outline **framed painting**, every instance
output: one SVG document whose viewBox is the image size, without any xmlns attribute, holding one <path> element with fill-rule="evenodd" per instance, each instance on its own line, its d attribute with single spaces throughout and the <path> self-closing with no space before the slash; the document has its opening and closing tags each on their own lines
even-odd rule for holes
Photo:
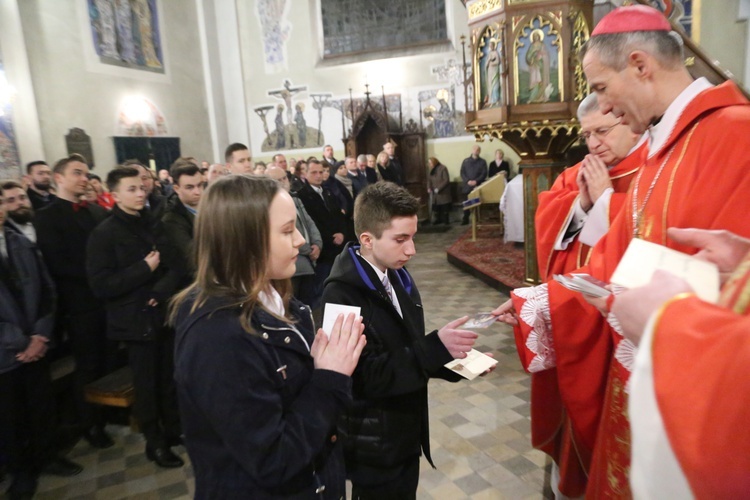
<svg viewBox="0 0 750 500">
<path fill-rule="evenodd" d="M 515 43 L 515 63 L 514 67 L 515 99 L 515 104 L 533 104 L 551 102 L 561 102 L 563 98 L 561 87 L 563 82 L 562 71 L 562 56 L 560 36 L 558 31 L 551 21 L 541 15 L 537 15 L 517 32 Z"/>
<path fill-rule="evenodd" d="M 87 0 L 89 20 L 94 48 L 100 61 L 105 64 L 160 73 L 164 73 L 164 61 L 159 24 L 159 17 L 156 0 Z"/>
</svg>

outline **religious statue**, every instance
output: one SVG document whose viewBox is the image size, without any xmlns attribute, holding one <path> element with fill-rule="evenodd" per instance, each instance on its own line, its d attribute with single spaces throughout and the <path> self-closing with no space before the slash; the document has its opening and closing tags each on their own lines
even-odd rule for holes
<svg viewBox="0 0 750 500">
<path fill-rule="evenodd" d="M 483 103 L 483 108 L 495 106 L 501 103 L 501 57 L 497 48 L 497 41 L 493 37 L 489 42 L 489 49 L 486 55 L 485 68 L 485 79 L 487 91 Z"/>
<path fill-rule="evenodd" d="M 298 143 L 298 147 L 305 147 L 306 143 L 306 138 L 307 128 L 306 121 L 303 114 L 304 108 L 304 103 L 299 103 L 294 106 L 296 111 L 294 121 L 296 126 L 299 144 Z"/>
<path fill-rule="evenodd" d="M 548 102 L 554 86 L 550 83 L 550 56 L 544 41 L 544 32 L 540 29 L 534 29 L 531 34 L 531 44 L 526 54 L 526 62 L 529 68 L 529 102 L 533 103 Z"/>
</svg>

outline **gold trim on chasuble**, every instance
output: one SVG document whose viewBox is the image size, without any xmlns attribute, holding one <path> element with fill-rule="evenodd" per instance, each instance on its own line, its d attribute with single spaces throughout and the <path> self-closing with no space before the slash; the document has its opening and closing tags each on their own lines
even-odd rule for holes
<svg viewBox="0 0 750 500">
<path fill-rule="evenodd" d="M 633 203 L 633 196 L 635 196 L 635 184 L 639 184 L 642 176 L 643 170 L 640 171 L 638 176 L 631 185 L 630 196 L 625 200 L 626 205 L 631 207 L 628 221 L 631 234 L 638 238 L 644 239 L 649 241 L 654 222 L 653 217 L 649 219 L 648 224 L 645 224 L 645 205 L 640 208 L 641 216 L 637 218 L 639 227 L 636 233 L 633 221 L 637 213 L 633 213 L 633 206 L 637 209 L 638 201 L 636 198 L 634 206 Z M 679 157 L 676 161 L 671 173 L 663 208 L 662 219 L 662 226 L 663 230 L 662 239 L 662 244 L 666 245 L 666 223 L 668 209 L 675 175 L 681 164 L 693 134 L 700 122 L 700 120 L 693 125 L 686 139 Z M 667 157 L 667 161 L 671 153 L 678 146 L 675 144 Z M 652 179 L 654 189 L 658 179 Z M 645 164 L 641 169 L 646 169 Z M 645 197 L 649 195 L 647 190 Z"/>
</svg>

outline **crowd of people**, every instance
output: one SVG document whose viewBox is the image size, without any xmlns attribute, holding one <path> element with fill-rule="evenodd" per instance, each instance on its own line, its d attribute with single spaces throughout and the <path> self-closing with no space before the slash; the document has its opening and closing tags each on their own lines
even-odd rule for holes
<svg viewBox="0 0 750 500">
<path fill-rule="evenodd" d="M 51 352 L 66 343 L 75 362 L 72 387 L 77 434 L 96 449 L 114 446 L 102 408 L 85 401 L 85 387 L 126 362 L 132 368 L 135 397 L 133 412 L 145 440 L 145 456 L 162 468 L 183 467 L 183 459 L 171 449 L 184 443 L 194 469 L 197 498 L 343 498 L 349 478 L 354 499 L 416 498 L 421 455 L 431 464 L 427 386 L 430 378 L 461 379 L 443 365 L 466 356 L 478 338 L 461 317 L 427 334 L 419 290 L 405 266 L 414 255 L 420 201 L 404 188 L 407 176 L 389 141 L 379 154 L 335 159 L 330 145 L 319 159 L 294 160 L 277 153 L 269 163 L 254 162 L 246 145 L 229 144 L 222 165 L 182 158 L 157 174 L 138 160 L 127 160 L 100 179 L 77 153 L 50 165 L 43 161 L 28 163 L 23 180 L 0 183 L 0 462 L 12 476 L 10 498 L 33 498 L 40 474 L 72 476 L 83 468 L 63 456 L 50 369 Z M 532 445 L 553 457 L 552 485 L 557 498 L 738 498 L 750 491 L 750 437 L 736 430 L 748 415 L 742 402 L 750 375 L 746 326 L 750 291 L 750 232 L 741 215 L 748 206 L 746 156 L 738 145 L 750 127 L 750 104 L 733 82 L 713 86 L 704 79 L 693 80 L 684 65 L 681 43 L 659 11 L 640 6 L 615 9 L 596 26 L 581 58 L 592 93 L 579 106 L 578 117 L 589 154 L 541 194 L 535 222 L 541 285 L 518 289 L 492 313 L 514 328 L 519 355 L 532 380 Z M 719 266 L 723 285 L 718 305 L 699 300 L 687 281 L 659 271 L 648 285 L 632 290 L 612 287 L 609 297 L 586 296 L 557 284 L 554 275 L 580 271 L 607 282 L 631 240 L 638 238 L 694 254 Z M 461 166 L 462 192 L 468 194 L 489 176 L 511 174 L 500 149 L 488 169 L 477 145 Z M 428 187 L 438 223 L 449 224 L 451 200 L 447 167 L 431 156 Z M 339 315 L 330 331 L 315 328 L 312 311 L 327 303 L 359 307 L 360 314 Z"/>
<path fill-rule="evenodd" d="M 94 449 L 114 446 L 102 408 L 85 401 L 85 387 L 126 363 L 132 369 L 135 398 L 132 412 L 145 439 L 145 456 L 162 468 L 181 467 L 185 463 L 172 447 L 186 443 L 195 469 L 200 497 L 217 488 L 231 497 L 246 488 L 271 496 L 309 486 L 314 475 L 330 497 L 343 490 L 342 451 L 336 446 L 335 421 L 352 398 L 380 414 L 399 401 L 410 401 L 404 428 L 388 419 L 382 446 L 397 446 L 389 453 L 370 452 L 362 458 L 357 490 L 362 498 L 374 498 L 374 492 L 416 490 L 419 455 L 427 442 L 426 383 L 431 374 L 446 376 L 441 365 L 466 351 L 476 335 L 453 324 L 425 337 L 418 291 L 403 266 L 413 254 L 419 201 L 402 188 L 404 172 L 389 142 L 378 156 L 362 155 L 337 161 L 327 145 L 322 157 L 288 162 L 283 154 L 275 154 L 270 163 L 254 162 L 246 145 L 235 143 L 226 148 L 224 164 L 209 164 L 184 156 L 157 173 L 137 160 L 127 160 L 102 178 L 90 172 L 85 158 L 75 153 L 50 166 L 42 160 L 27 164 L 24 179 L 2 183 L 2 272 L 3 364 L 0 368 L 0 405 L 7 410 L 0 425 L 0 457 L 13 479 L 8 494 L 15 499 L 32 497 L 40 474 L 69 476 L 81 473 L 81 466 L 65 458 L 50 371 L 50 355 L 65 345 L 75 361 L 71 398 L 75 401 L 73 439 L 83 437 Z M 277 411 L 275 404 L 252 399 L 280 391 L 281 408 L 292 404 L 309 382 L 334 385 L 331 413 L 314 423 L 333 440 L 322 450 L 317 442 L 308 455 L 300 452 L 296 424 L 286 409 L 274 417 L 287 421 L 290 430 L 272 428 L 264 439 L 287 441 L 280 467 L 293 455 L 302 469 L 274 470 L 263 449 L 253 451 L 271 476 L 259 477 L 244 464 L 228 479 L 231 456 L 204 449 L 203 441 L 227 431 L 225 418 L 211 419 L 237 410 L 239 394 L 225 377 L 205 373 L 231 373 L 223 354 L 235 355 L 230 344 L 265 329 L 262 341 L 286 331 L 281 343 L 300 351 L 288 359 L 283 349 L 272 355 L 295 382 L 286 389 L 252 380 L 259 393 L 247 397 L 251 408 L 263 407 L 261 414 Z M 339 290 L 337 265 L 340 253 L 372 267 L 362 274 L 374 295 L 366 300 L 379 325 L 348 317 L 328 342 L 316 336 L 310 311 L 321 307 L 324 289 Z M 188 331 L 218 328 L 212 318 L 207 326 L 195 319 L 234 303 L 243 290 L 252 297 L 243 304 L 248 316 L 229 315 L 225 339 Z M 348 383 L 368 337 L 373 340 L 358 378 L 366 377 L 374 392 Z M 300 475 L 321 452 L 320 464 L 339 456 L 330 477 L 322 472 Z M 415 359 L 382 359 L 386 351 L 418 348 Z M 319 411 L 326 398 L 317 393 L 306 415 Z M 387 296 L 382 279 L 390 270 L 395 273 Z M 391 236 L 390 219 L 408 222 Z M 277 233 L 277 212 L 285 215 L 283 232 Z M 201 343 L 205 340 L 221 349 L 212 355 Z M 410 444 L 398 443 L 407 429 L 414 438 Z M 250 372 L 233 380 L 246 385 Z M 205 209 L 214 215 L 206 220 L 197 216 Z M 259 363 L 250 352 L 242 363 Z M 258 418 L 251 411 L 236 422 Z M 433 193 L 449 190 L 443 180 Z M 429 165 L 447 172 L 436 158 Z M 221 384 L 204 393 L 202 384 Z M 348 304 L 346 292 L 334 301 Z M 258 376 L 267 382 L 264 363 Z M 171 300 L 176 303 L 169 321 Z"/>
</svg>

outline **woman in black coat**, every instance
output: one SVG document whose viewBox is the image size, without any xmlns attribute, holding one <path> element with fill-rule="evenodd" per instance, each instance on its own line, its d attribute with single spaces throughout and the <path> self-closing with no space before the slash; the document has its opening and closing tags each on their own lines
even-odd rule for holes
<svg viewBox="0 0 750 500">
<path fill-rule="evenodd" d="M 385 151 L 381 151 L 377 157 L 377 169 L 382 180 L 392 182 L 399 185 L 402 185 L 400 173 L 394 168 L 391 165 L 390 159 L 388 155 Z"/>
<path fill-rule="evenodd" d="M 304 240 L 295 227 L 296 209 L 291 196 L 272 179 L 235 175 L 216 180 L 202 198 L 199 213 L 211 214 L 210 218 L 197 217 L 195 239 L 198 268 L 196 282 L 175 298 L 172 317 L 177 330 L 175 374 L 186 445 L 195 472 L 196 484 L 195 498 L 312 499 L 345 497 L 345 472 L 335 424 L 351 400 L 351 377 L 365 343 L 360 319 L 339 317 L 328 339 L 321 329 L 316 336 L 309 307 L 290 297 L 296 257 Z"/>
</svg>

